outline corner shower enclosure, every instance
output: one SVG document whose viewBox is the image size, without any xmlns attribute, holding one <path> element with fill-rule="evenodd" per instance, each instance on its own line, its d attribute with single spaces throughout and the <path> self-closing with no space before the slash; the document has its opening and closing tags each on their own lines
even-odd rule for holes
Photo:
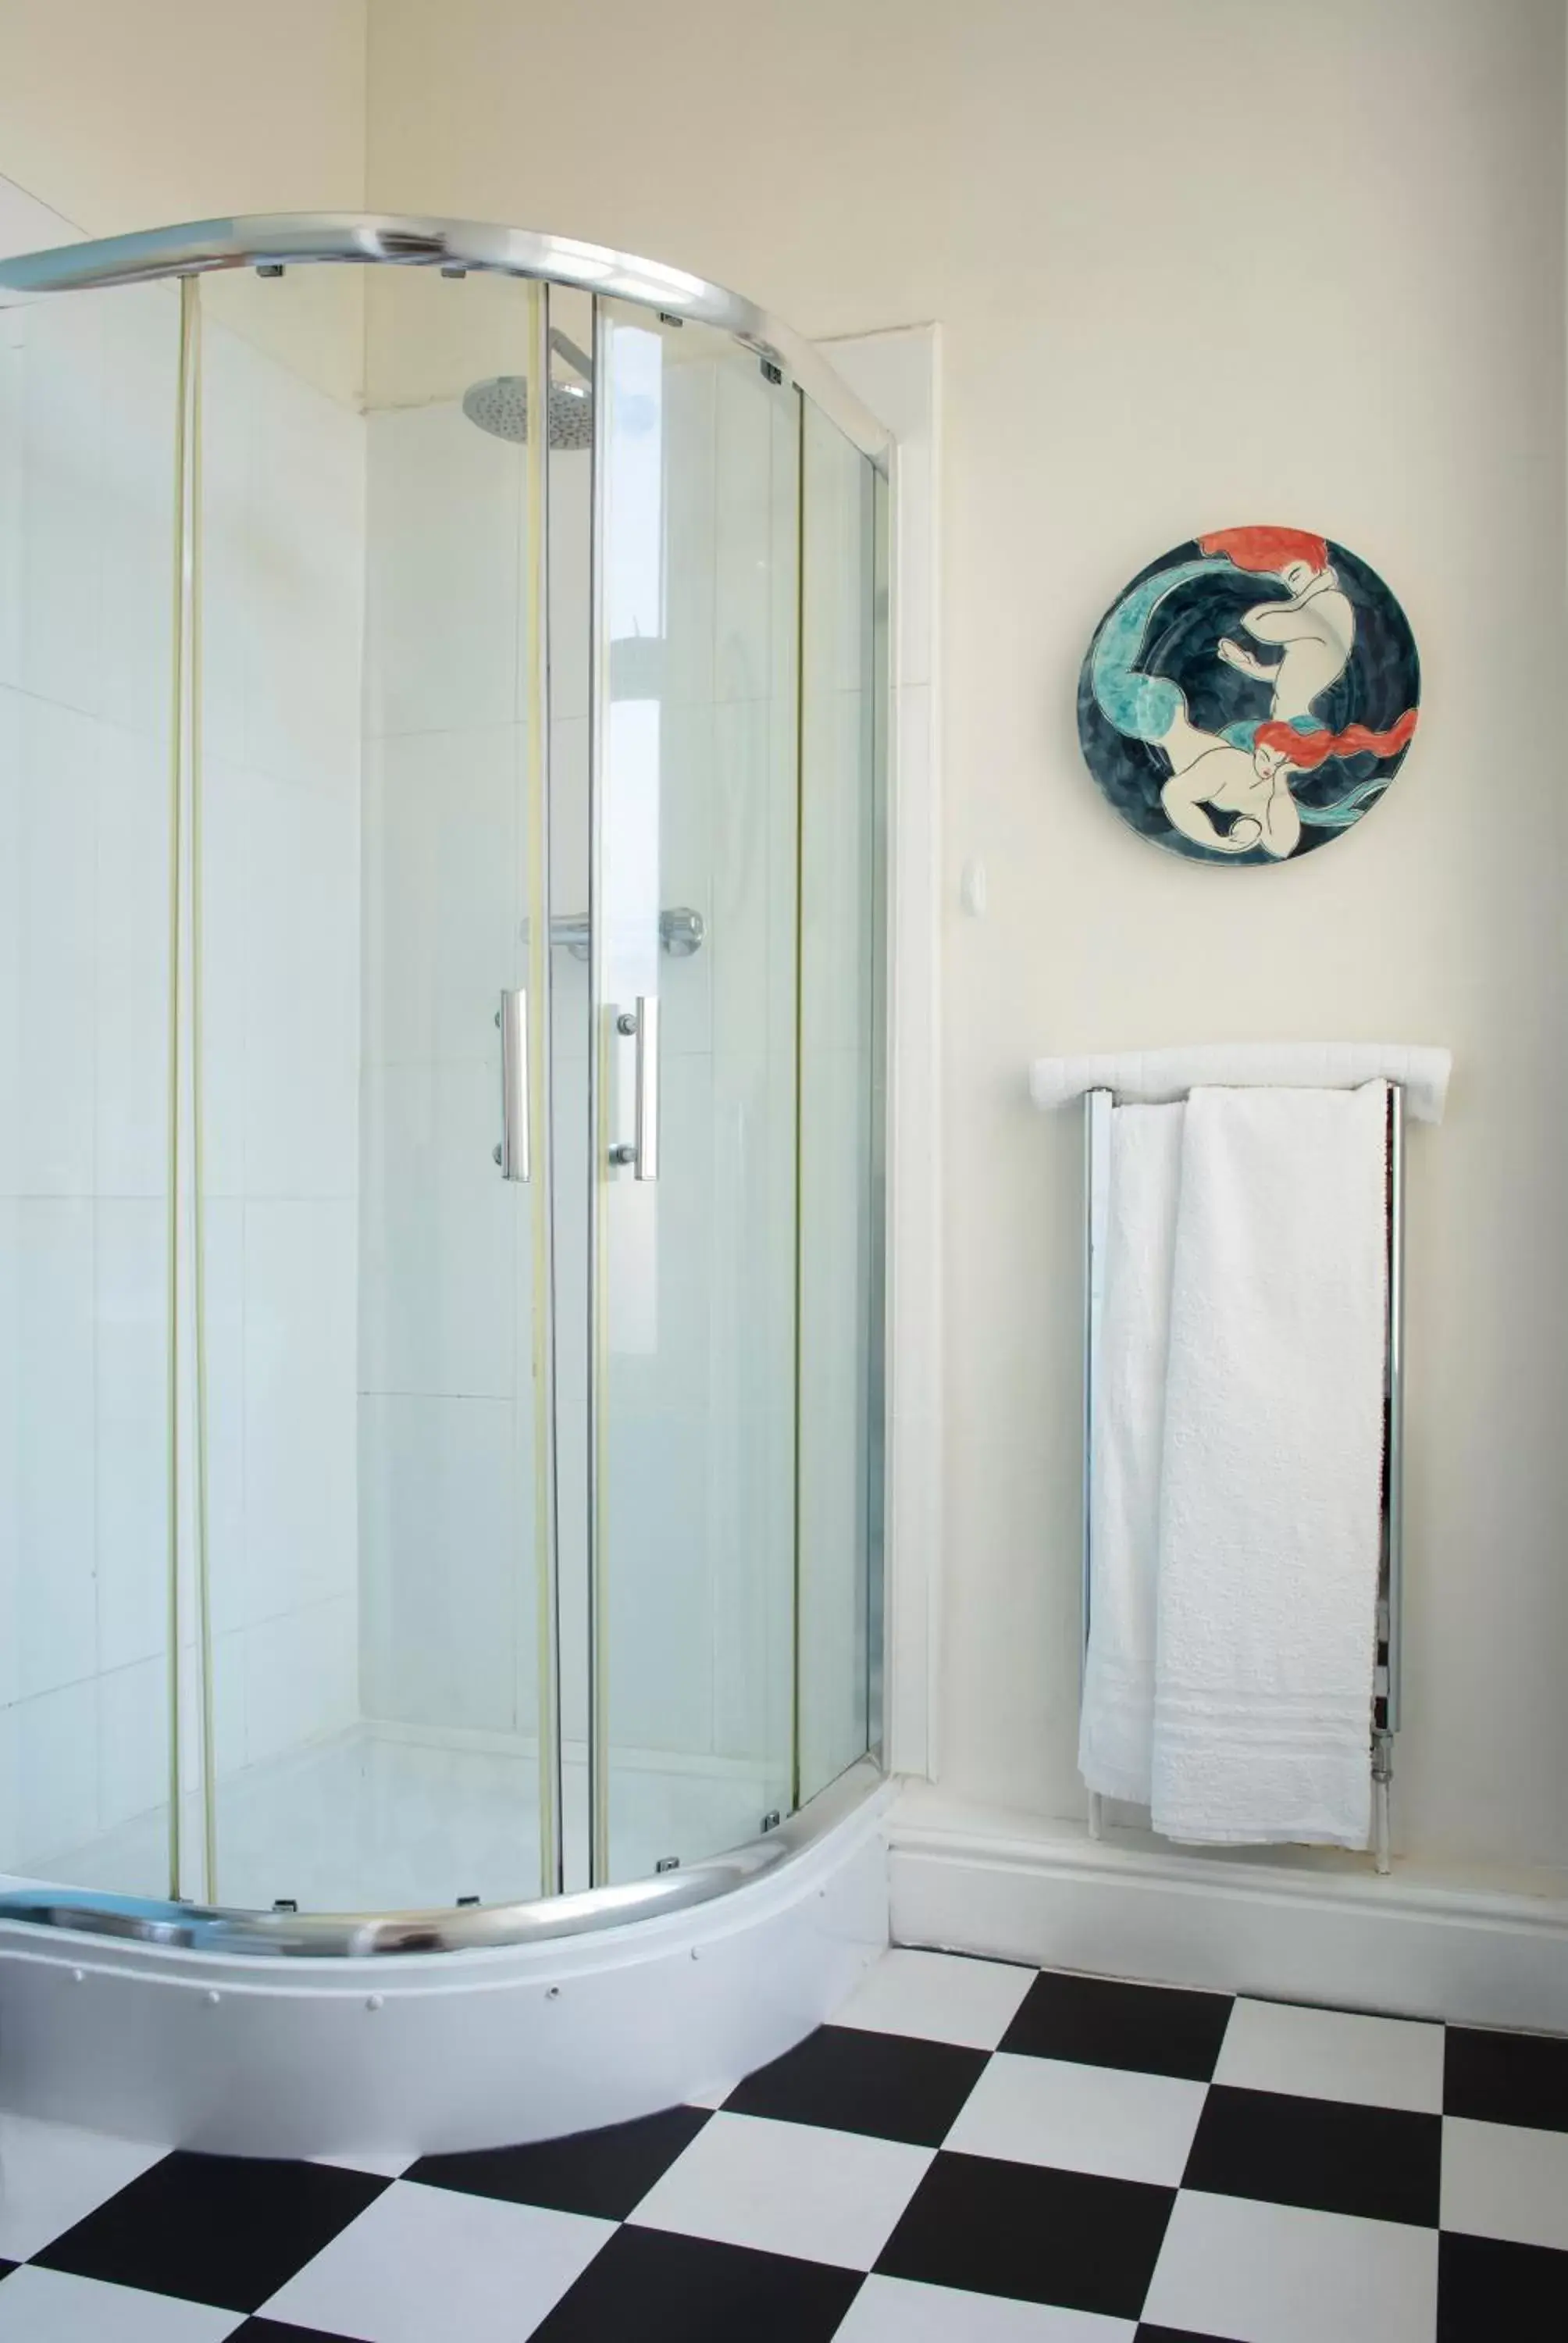
<svg viewBox="0 0 1568 2343">
<path fill-rule="evenodd" d="M 448 222 L 305 217 L 216 222 L 82 245 L 0 266 L 0 820 L 8 894 L 0 995 L 0 1854 L 5 1914 L 188 1946 L 318 1953 L 523 1940 L 549 1900 L 648 1880 L 651 1910 L 737 1847 L 743 1875 L 880 1738 L 883 975 L 889 489 L 886 438 L 817 355 L 743 302 L 675 271 L 569 242 Z"/>
</svg>

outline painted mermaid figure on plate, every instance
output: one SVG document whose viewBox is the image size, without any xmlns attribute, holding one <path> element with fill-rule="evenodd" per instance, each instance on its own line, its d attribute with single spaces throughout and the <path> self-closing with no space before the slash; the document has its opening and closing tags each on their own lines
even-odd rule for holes
<svg viewBox="0 0 1568 2343">
<path fill-rule="evenodd" d="M 1141 833 L 1189 857 L 1273 862 L 1310 850 L 1352 825 L 1389 786 L 1416 729 L 1420 669 L 1408 622 L 1382 580 L 1353 555 L 1302 530 L 1262 526 L 1221 530 L 1174 549 L 1134 580 L 1101 623 L 1084 663 L 1079 691 L 1080 735 L 1091 769 L 1111 804 Z"/>
</svg>

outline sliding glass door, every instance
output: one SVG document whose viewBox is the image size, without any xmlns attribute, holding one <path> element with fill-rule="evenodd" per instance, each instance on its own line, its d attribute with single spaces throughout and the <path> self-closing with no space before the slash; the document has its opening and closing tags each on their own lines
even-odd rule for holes
<svg viewBox="0 0 1568 2343">
<path fill-rule="evenodd" d="M 595 924 L 592 966 L 593 1171 L 590 1540 L 595 1875 L 618 1881 L 740 1843 L 790 1809 L 793 1794 L 799 795 L 797 724 L 800 398 L 725 338 L 605 303 L 598 317 L 600 498 L 591 824 Z"/>
<path fill-rule="evenodd" d="M 210 1892 L 244 1906 L 389 1909 L 526 1899 L 556 1884 L 548 1317 L 541 1290 L 551 1160 L 542 1132 L 549 966 L 543 916 L 543 289 L 507 279 L 397 269 L 246 277 L 221 288 L 206 324 L 201 585 L 204 658 L 203 1239 L 206 1261 Z M 364 412 L 298 361 L 322 347 L 322 302 L 361 303 L 369 380 Z"/>
</svg>

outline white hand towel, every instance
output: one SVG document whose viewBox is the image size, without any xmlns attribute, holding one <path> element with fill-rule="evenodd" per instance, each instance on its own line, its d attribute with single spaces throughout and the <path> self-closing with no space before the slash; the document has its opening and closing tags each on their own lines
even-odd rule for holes
<svg viewBox="0 0 1568 2343">
<path fill-rule="evenodd" d="M 1153 1826 L 1171 1837 L 1201 1842 L 1302 1841 L 1364 1846 L 1370 1827 L 1369 1742 L 1380 1538 L 1386 1257 L 1386 1093 L 1381 1081 L 1356 1091 L 1194 1090 L 1187 1104 L 1175 1247 L 1161 1483 L 1151 1801 Z"/>
<path fill-rule="evenodd" d="M 1442 1121 L 1452 1060 L 1446 1049 L 1382 1043 L 1231 1043 L 1038 1059 L 1030 1069 L 1030 1092 L 1036 1105 L 1048 1111 L 1094 1088 L 1111 1089 L 1122 1099 L 1152 1101 L 1180 1100 L 1195 1087 L 1221 1085 L 1320 1089 L 1352 1089 L 1379 1079 L 1401 1084 L 1412 1119 L 1434 1124 Z"/>
<path fill-rule="evenodd" d="M 1150 1802 L 1160 1491 L 1171 1296 L 1184 1106 L 1116 1107 L 1110 1117 L 1103 1291 L 1096 1350 L 1091 1494 L 1090 1634 L 1081 1704 L 1079 1765 L 1090 1789 L 1144 1805 Z"/>
</svg>

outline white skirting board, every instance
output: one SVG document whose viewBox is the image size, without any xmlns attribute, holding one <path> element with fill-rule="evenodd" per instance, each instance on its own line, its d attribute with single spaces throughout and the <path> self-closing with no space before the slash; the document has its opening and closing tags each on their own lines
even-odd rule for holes
<svg viewBox="0 0 1568 2343">
<path fill-rule="evenodd" d="M 1092 1842 L 1073 1824 L 1007 1826 L 994 1815 L 910 1813 L 905 1805 L 891 1821 L 891 1931 L 894 1943 L 951 1949 L 1044 1966 L 1356 2009 L 1444 2017 L 1450 2021 L 1568 2033 L 1568 1878 L 1543 1874 L 1539 1893 L 1464 1885 L 1409 1865 L 1387 1878 L 1277 1859 L 1240 1861 Z"/>
<path fill-rule="evenodd" d="M 489 1950 L 337 1959 L 228 1956 L 0 1921 L 0 2109 L 199 2150 L 276 2157 L 421 2153 L 518 2143 L 613 2124 L 725 2087 L 793 2046 L 837 2008 L 887 1944 L 886 1811 L 891 1785 L 883 1785 L 799 1856 L 755 1882 L 688 1911 L 593 1934 Z"/>
</svg>

